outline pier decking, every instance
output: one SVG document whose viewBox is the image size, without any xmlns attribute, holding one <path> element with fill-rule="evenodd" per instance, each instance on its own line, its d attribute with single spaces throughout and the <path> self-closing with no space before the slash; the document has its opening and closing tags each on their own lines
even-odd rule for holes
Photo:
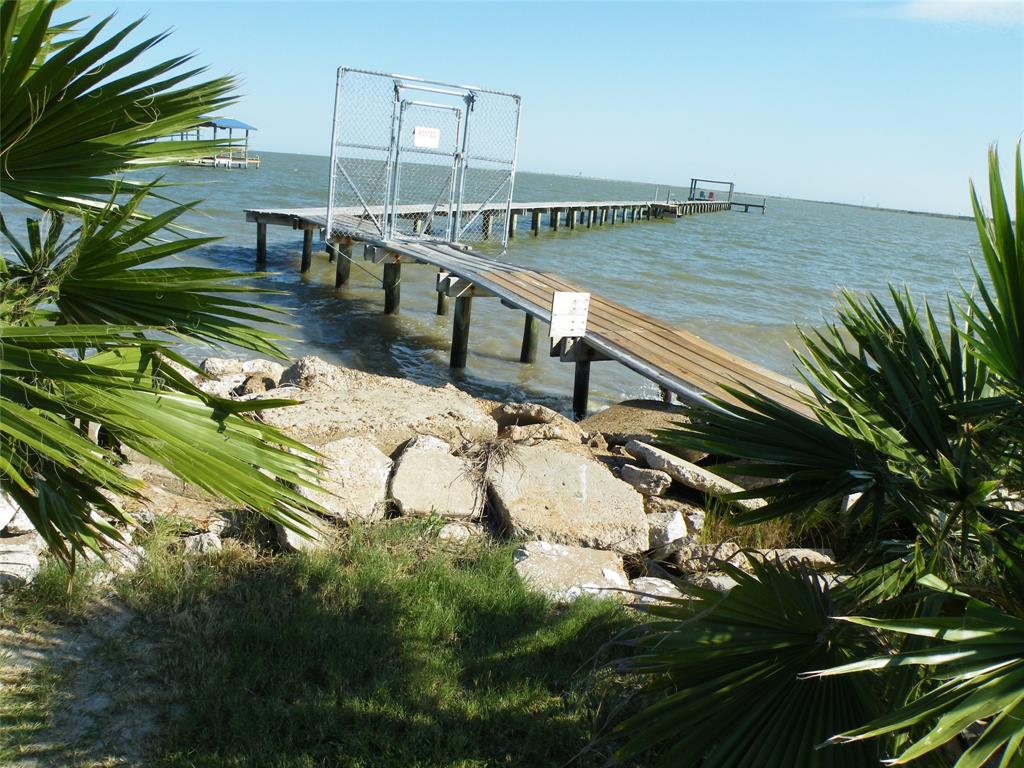
<svg viewBox="0 0 1024 768">
<path fill-rule="evenodd" d="M 707 395 L 731 399 L 719 386 L 725 384 L 756 390 L 799 413 L 811 413 L 803 398 L 807 391 L 802 384 L 738 357 L 690 333 L 645 314 L 592 293 L 585 337 L 561 341 L 550 353 L 575 364 L 573 408 L 578 419 L 586 414 L 591 362 L 615 360 L 685 401 L 708 404 Z M 496 297 L 504 306 L 525 312 L 520 362 L 535 361 L 540 322 L 550 323 L 550 308 L 554 291 L 585 291 L 555 275 L 496 260 L 469 248 L 415 236 L 396 240 L 381 240 L 376 226 L 357 208 L 337 212 L 332 229 L 341 241 L 328 244 L 328 254 L 337 261 L 336 286 L 347 283 L 354 246 L 361 242 L 365 258 L 384 265 L 384 312 L 395 313 L 400 307 L 401 268 L 404 263 L 426 264 L 437 268 L 438 314 L 447 314 L 449 298 L 456 299 L 450 363 L 453 368 L 466 367 L 473 298 Z M 690 213 L 730 209 L 729 201 L 689 201 L 682 203 L 618 202 L 553 202 L 513 204 L 513 215 L 531 214 L 531 231 L 539 232 L 541 214 L 547 213 L 549 227 L 577 226 L 581 211 L 588 227 L 600 219 L 610 225 L 620 210 L 622 221 L 659 215 L 658 208 L 671 205 Z M 257 224 L 257 261 L 262 267 L 266 258 L 266 225 L 273 224 L 304 230 L 302 270 L 310 268 L 313 230 L 325 227 L 326 210 L 318 208 L 280 210 L 246 209 L 246 220 Z M 426 213 L 425 208 L 409 206 L 398 215 L 414 217 Z"/>
</svg>

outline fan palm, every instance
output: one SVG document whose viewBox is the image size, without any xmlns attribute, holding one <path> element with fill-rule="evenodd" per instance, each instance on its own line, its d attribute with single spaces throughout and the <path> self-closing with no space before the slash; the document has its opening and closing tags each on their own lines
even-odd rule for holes
<svg viewBox="0 0 1024 768">
<path fill-rule="evenodd" d="M 849 528 L 869 552 L 844 565 L 857 573 L 832 592 L 800 572 L 765 562 L 744 578 L 728 562 L 719 565 L 740 582 L 727 596 L 717 598 L 684 585 L 695 597 L 650 611 L 661 619 L 643 627 L 627 669 L 640 675 L 646 708 L 618 726 L 627 756 L 661 745 L 672 764 L 785 766 L 876 762 L 871 753 L 835 752 L 835 745 L 875 743 L 879 755 L 898 753 L 897 762 L 944 764 L 937 750 L 979 719 L 982 735 L 959 756 L 958 768 L 995 764 L 1014 767 L 1024 761 L 1024 687 L 1021 635 L 1024 616 L 1024 512 L 1021 507 L 1024 442 L 1024 229 L 1024 183 L 1018 146 L 1015 177 L 1016 221 L 1010 216 L 995 151 L 990 152 L 991 221 L 972 193 L 986 270 L 959 305 L 947 302 L 949 334 L 943 333 L 930 307 L 917 308 L 907 292 L 891 290 L 890 309 L 878 299 L 845 295 L 836 320 L 821 332 L 803 335 L 807 351 L 801 355 L 813 418 L 797 414 L 755 392 L 731 390 L 740 404 L 716 400 L 717 409 L 695 409 L 692 422 L 661 433 L 665 443 L 733 458 L 736 472 L 773 479 L 771 484 L 736 496 L 765 498 L 767 506 L 733 517 L 740 525 L 788 515 L 799 516 L 852 496 L 844 512 Z M 831 689 L 800 688 L 800 682 L 861 678 L 864 687 L 849 689 L 830 706 Z M 830 655 L 835 660 L 815 673 L 806 663 Z M 887 703 L 891 712 L 871 714 L 870 697 Z M 958 606 L 940 577 L 959 586 Z M 860 635 L 839 630 L 840 625 L 870 630 Z M 836 714 L 859 723 L 844 730 Z M 816 743 L 812 734 L 837 730 Z"/>
<path fill-rule="evenodd" d="M 97 41 L 109 18 L 79 36 L 73 24 L 52 23 L 56 2 L 28 4 L 7 1 L 0 6 L 3 193 L 44 210 L 40 217 L 28 219 L 24 237 L 17 237 L 0 215 L 0 227 L 9 251 L 0 258 L 0 473 L 4 492 L 18 504 L 57 554 L 68 559 L 84 548 L 99 550 L 104 538 L 117 538 L 121 497 L 140 494 L 140 485 L 122 472 L 118 446 L 126 446 L 159 463 L 190 484 L 300 530 L 309 505 L 300 490 L 316 483 L 314 453 L 249 416 L 253 411 L 288 405 L 288 401 L 237 402 L 210 396 L 192 384 L 187 368 L 195 368 L 173 350 L 175 338 L 240 347 L 280 357 L 275 335 L 259 328 L 268 319 L 268 308 L 253 301 L 252 276 L 221 269 L 170 265 L 165 261 L 213 238 L 163 236 L 193 204 L 175 205 L 148 215 L 140 214 L 155 185 L 112 176 L 125 169 L 173 162 L 198 150 L 158 138 L 196 123 L 199 115 L 230 100 L 232 81 L 226 78 L 177 87 L 200 70 L 181 70 L 188 57 L 179 57 L 137 72 L 131 64 L 163 34 L 120 52 L 116 50 L 137 25 L 132 23 L 103 42 Z M 107 438 L 101 446 L 88 437 L 88 425 L 99 425 Z"/>
</svg>

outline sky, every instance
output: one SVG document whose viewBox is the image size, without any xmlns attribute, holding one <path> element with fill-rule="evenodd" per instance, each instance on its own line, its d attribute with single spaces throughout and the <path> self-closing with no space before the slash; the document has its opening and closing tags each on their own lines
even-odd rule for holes
<svg viewBox="0 0 1024 768">
<path fill-rule="evenodd" d="M 254 150 L 328 155 L 336 71 L 341 65 L 481 86 L 521 94 L 523 103 L 519 164 L 521 170 L 622 179 L 687 188 L 691 176 L 735 180 L 738 191 L 957 214 L 969 213 L 967 180 L 985 181 L 985 148 L 997 141 L 1006 165 L 1024 129 L 1024 0 L 989 2 L 580 2 L 349 3 L 345 2 L 183 2 L 179 0 L 124 0 L 115 3 L 74 0 L 64 16 L 118 14 L 115 25 L 149 14 L 141 32 L 174 31 L 145 61 L 154 61 L 189 51 L 214 74 L 234 73 L 241 79 L 241 100 L 225 113 L 259 127 L 251 142 Z"/>
</svg>

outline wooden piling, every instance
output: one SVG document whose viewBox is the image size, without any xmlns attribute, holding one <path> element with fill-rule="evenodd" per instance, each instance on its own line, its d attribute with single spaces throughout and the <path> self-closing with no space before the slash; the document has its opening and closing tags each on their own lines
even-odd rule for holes
<svg viewBox="0 0 1024 768">
<path fill-rule="evenodd" d="M 339 288 L 348 283 L 351 271 L 352 243 L 351 238 L 345 238 L 341 243 L 339 253 L 336 264 L 335 288 Z"/>
<path fill-rule="evenodd" d="M 472 306 L 472 296 L 460 296 L 456 298 L 453 325 L 450 364 L 451 369 L 465 369 L 468 353 L 468 344 Z"/>
<path fill-rule="evenodd" d="M 494 214 L 492 211 L 485 211 L 482 215 L 482 239 L 490 239 L 492 230 Z"/>
<path fill-rule="evenodd" d="M 515 233 L 518 225 L 518 217 L 519 215 L 515 213 L 511 213 L 509 217 L 508 228 L 508 238 L 511 239 L 515 237 Z"/>
<path fill-rule="evenodd" d="M 539 235 L 541 216 L 541 212 L 538 208 L 532 211 L 532 221 L 531 226 L 532 232 L 535 237 Z"/>
<path fill-rule="evenodd" d="M 550 228 L 554 231 L 558 231 L 560 228 L 560 209 L 552 208 L 549 214 L 549 222 Z"/>
<path fill-rule="evenodd" d="M 537 353 L 539 320 L 528 312 L 525 316 L 524 328 L 521 349 L 520 362 L 530 364 L 535 362 Z"/>
<path fill-rule="evenodd" d="M 313 229 L 306 227 L 303 231 L 303 244 L 300 271 L 303 274 L 307 273 L 311 267 L 312 255 Z"/>
<path fill-rule="evenodd" d="M 587 211 L 587 221 L 586 225 L 588 229 L 593 227 L 596 215 L 596 209 L 590 207 Z"/>
<path fill-rule="evenodd" d="M 338 252 L 337 245 L 333 243 L 328 242 L 326 245 L 326 249 L 328 256 L 328 262 L 333 263 L 337 260 L 338 256 Z"/>
<path fill-rule="evenodd" d="M 263 269 L 266 267 L 266 247 L 267 225 L 265 222 L 257 222 L 257 238 L 256 259 L 257 269 Z"/>
<path fill-rule="evenodd" d="M 574 389 L 573 392 L 573 410 L 574 416 L 577 421 L 583 420 L 586 416 L 588 404 L 591 361 L 587 360 L 580 360 L 575 363 Z"/>
<path fill-rule="evenodd" d="M 439 316 L 447 316 L 449 311 L 449 298 L 443 291 L 438 291 L 437 295 L 436 314 Z"/>
<path fill-rule="evenodd" d="M 384 264 L 383 277 L 383 285 L 385 293 L 384 314 L 398 314 L 400 306 L 401 262 L 387 262 Z"/>
</svg>

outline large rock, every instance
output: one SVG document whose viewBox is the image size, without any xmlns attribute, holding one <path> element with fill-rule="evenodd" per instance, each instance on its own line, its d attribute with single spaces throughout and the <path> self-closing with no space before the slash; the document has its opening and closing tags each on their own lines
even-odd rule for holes
<svg viewBox="0 0 1024 768">
<path fill-rule="evenodd" d="M 646 496 L 662 496 L 671 485 L 672 479 L 667 473 L 654 469 L 636 467 L 630 464 L 626 464 L 621 469 L 621 476 L 623 480 L 633 486 L 637 491 Z"/>
<path fill-rule="evenodd" d="M 688 532 L 691 536 L 695 536 L 703 529 L 706 513 L 703 508 L 685 501 L 663 497 L 646 497 L 645 502 L 645 510 L 649 515 L 663 513 L 679 513 L 685 521 Z"/>
<path fill-rule="evenodd" d="M 564 440 L 578 445 L 583 442 L 584 434 L 578 425 L 559 413 L 543 405 L 532 403 L 514 403 L 503 405 L 494 410 L 491 415 L 497 423 L 499 434 L 517 442 L 535 443 L 544 440 Z"/>
<path fill-rule="evenodd" d="M 680 589 L 668 579 L 647 576 L 633 579 L 630 583 L 630 588 L 635 594 L 630 595 L 630 603 L 644 605 L 662 602 L 666 599 L 678 599 L 684 596 Z"/>
<path fill-rule="evenodd" d="M 278 523 L 274 524 L 278 544 L 285 552 L 303 552 L 312 551 L 323 547 L 329 539 L 321 524 L 311 519 L 295 520 L 295 525 L 300 531 L 295 530 Z"/>
<path fill-rule="evenodd" d="M 268 424 L 284 431 L 291 437 L 315 446 L 348 436 L 364 437 L 389 456 L 401 445 L 420 433 L 442 438 L 455 449 L 467 442 L 488 442 L 497 436 L 496 423 L 482 405 L 472 397 L 450 385 L 438 388 L 428 387 L 403 379 L 384 377 L 332 366 L 330 373 L 317 366 L 318 374 L 294 372 L 295 380 L 312 385 L 313 389 L 300 389 L 283 385 L 293 376 L 287 372 L 283 378 L 281 391 L 273 390 L 274 397 L 298 398 L 304 401 L 300 405 L 263 411 L 262 418 Z"/>
<path fill-rule="evenodd" d="M 284 370 L 279 379 L 279 385 L 284 386 L 295 386 L 308 391 L 334 391 L 347 389 L 352 379 L 349 370 L 331 364 L 316 356 L 306 356 L 301 358 Z"/>
<path fill-rule="evenodd" d="M 323 471 L 319 489 L 299 488 L 299 493 L 322 507 L 327 515 L 348 522 L 356 520 L 371 522 L 383 519 L 386 513 L 387 484 L 392 464 L 391 460 L 371 443 L 363 438 L 349 437 L 327 443 L 317 449 L 323 456 Z"/>
<path fill-rule="evenodd" d="M 632 439 L 626 446 L 626 451 L 636 459 L 643 462 L 650 468 L 660 470 L 666 473 L 674 480 L 682 484 L 712 496 L 718 497 L 744 491 L 742 487 L 686 460 L 654 446 Z M 760 499 L 744 499 L 729 502 L 751 510 L 763 507 L 766 503 Z"/>
<path fill-rule="evenodd" d="M 421 516 L 436 514 L 451 518 L 470 519 L 478 517 L 482 511 L 485 495 L 482 479 L 469 462 L 450 453 L 448 443 L 434 436 L 420 435 L 409 442 L 397 460 L 390 488 L 391 497 L 402 515 Z"/>
<path fill-rule="evenodd" d="M 626 599 L 629 583 L 624 572 L 621 557 L 610 552 L 539 541 L 531 541 L 518 548 L 513 555 L 516 571 L 526 583 L 556 601 L 572 601 L 585 594 L 622 599 Z"/>
<path fill-rule="evenodd" d="M 39 545 L 34 536 L 30 534 L 25 536 L 6 538 L 0 538 L 0 587 L 21 585 L 30 582 L 38 572 L 40 567 L 39 552 Z"/>
<path fill-rule="evenodd" d="M 825 549 L 797 548 L 783 548 L 781 549 L 773 549 L 759 550 L 755 553 L 772 562 L 778 561 L 784 564 L 793 563 L 800 563 L 811 569 L 827 569 L 836 566 L 832 551 Z"/>
<path fill-rule="evenodd" d="M 198 366 L 210 379 L 216 379 L 228 376 L 242 374 L 251 375 L 260 374 L 273 380 L 275 384 L 279 382 L 285 369 L 280 363 L 264 359 L 253 359 L 249 360 L 218 358 L 207 358 Z"/>
<path fill-rule="evenodd" d="M 216 533 L 210 532 L 203 533 L 187 536 L 182 539 L 182 543 L 185 554 L 203 555 L 222 550 L 222 544 L 221 540 Z"/>
<path fill-rule="evenodd" d="M 657 400 L 630 400 L 611 406 L 588 417 L 579 423 L 580 428 L 587 432 L 601 432 L 605 437 L 609 445 L 623 445 L 632 440 L 650 443 L 655 442 L 657 430 L 672 428 L 680 423 L 688 422 L 685 407 L 670 405 Z M 691 451 L 684 454 L 686 458 L 694 462 L 702 458 L 707 454 Z"/>
<path fill-rule="evenodd" d="M 685 520 L 679 511 L 655 513 L 647 514 L 647 520 L 649 527 L 649 549 L 657 551 L 667 551 L 666 548 L 688 537 L 688 530 Z"/>
<path fill-rule="evenodd" d="M 648 544 L 648 529 L 641 496 L 627 484 L 614 477 L 609 469 L 591 457 L 586 449 L 566 450 L 559 442 L 544 442 L 537 445 L 515 445 L 502 461 L 492 462 L 487 472 L 495 511 L 512 534 L 541 540 L 633 553 L 645 550 Z"/>
<path fill-rule="evenodd" d="M 6 494 L 0 492 L 0 531 L 3 531 L 21 511 L 20 507 Z"/>
<path fill-rule="evenodd" d="M 723 561 L 735 566 L 742 568 L 748 567 L 747 559 L 736 544 L 732 542 L 721 542 L 717 544 L 703 544 L 689 540 L 684 540 L 677 543 L 669 559 L 674 564 L 684 573 L 703 573 L 717 569 L 718 562 Z"/>
<path fill-rule="evenodd" d="M 31 521 L 23 511 L 19 510 L 15 516 L 11 519 L 3 529 L 3 534 L 7 536 L 18 536 L 33 533 L 35 528 Z"/>
</svg>

